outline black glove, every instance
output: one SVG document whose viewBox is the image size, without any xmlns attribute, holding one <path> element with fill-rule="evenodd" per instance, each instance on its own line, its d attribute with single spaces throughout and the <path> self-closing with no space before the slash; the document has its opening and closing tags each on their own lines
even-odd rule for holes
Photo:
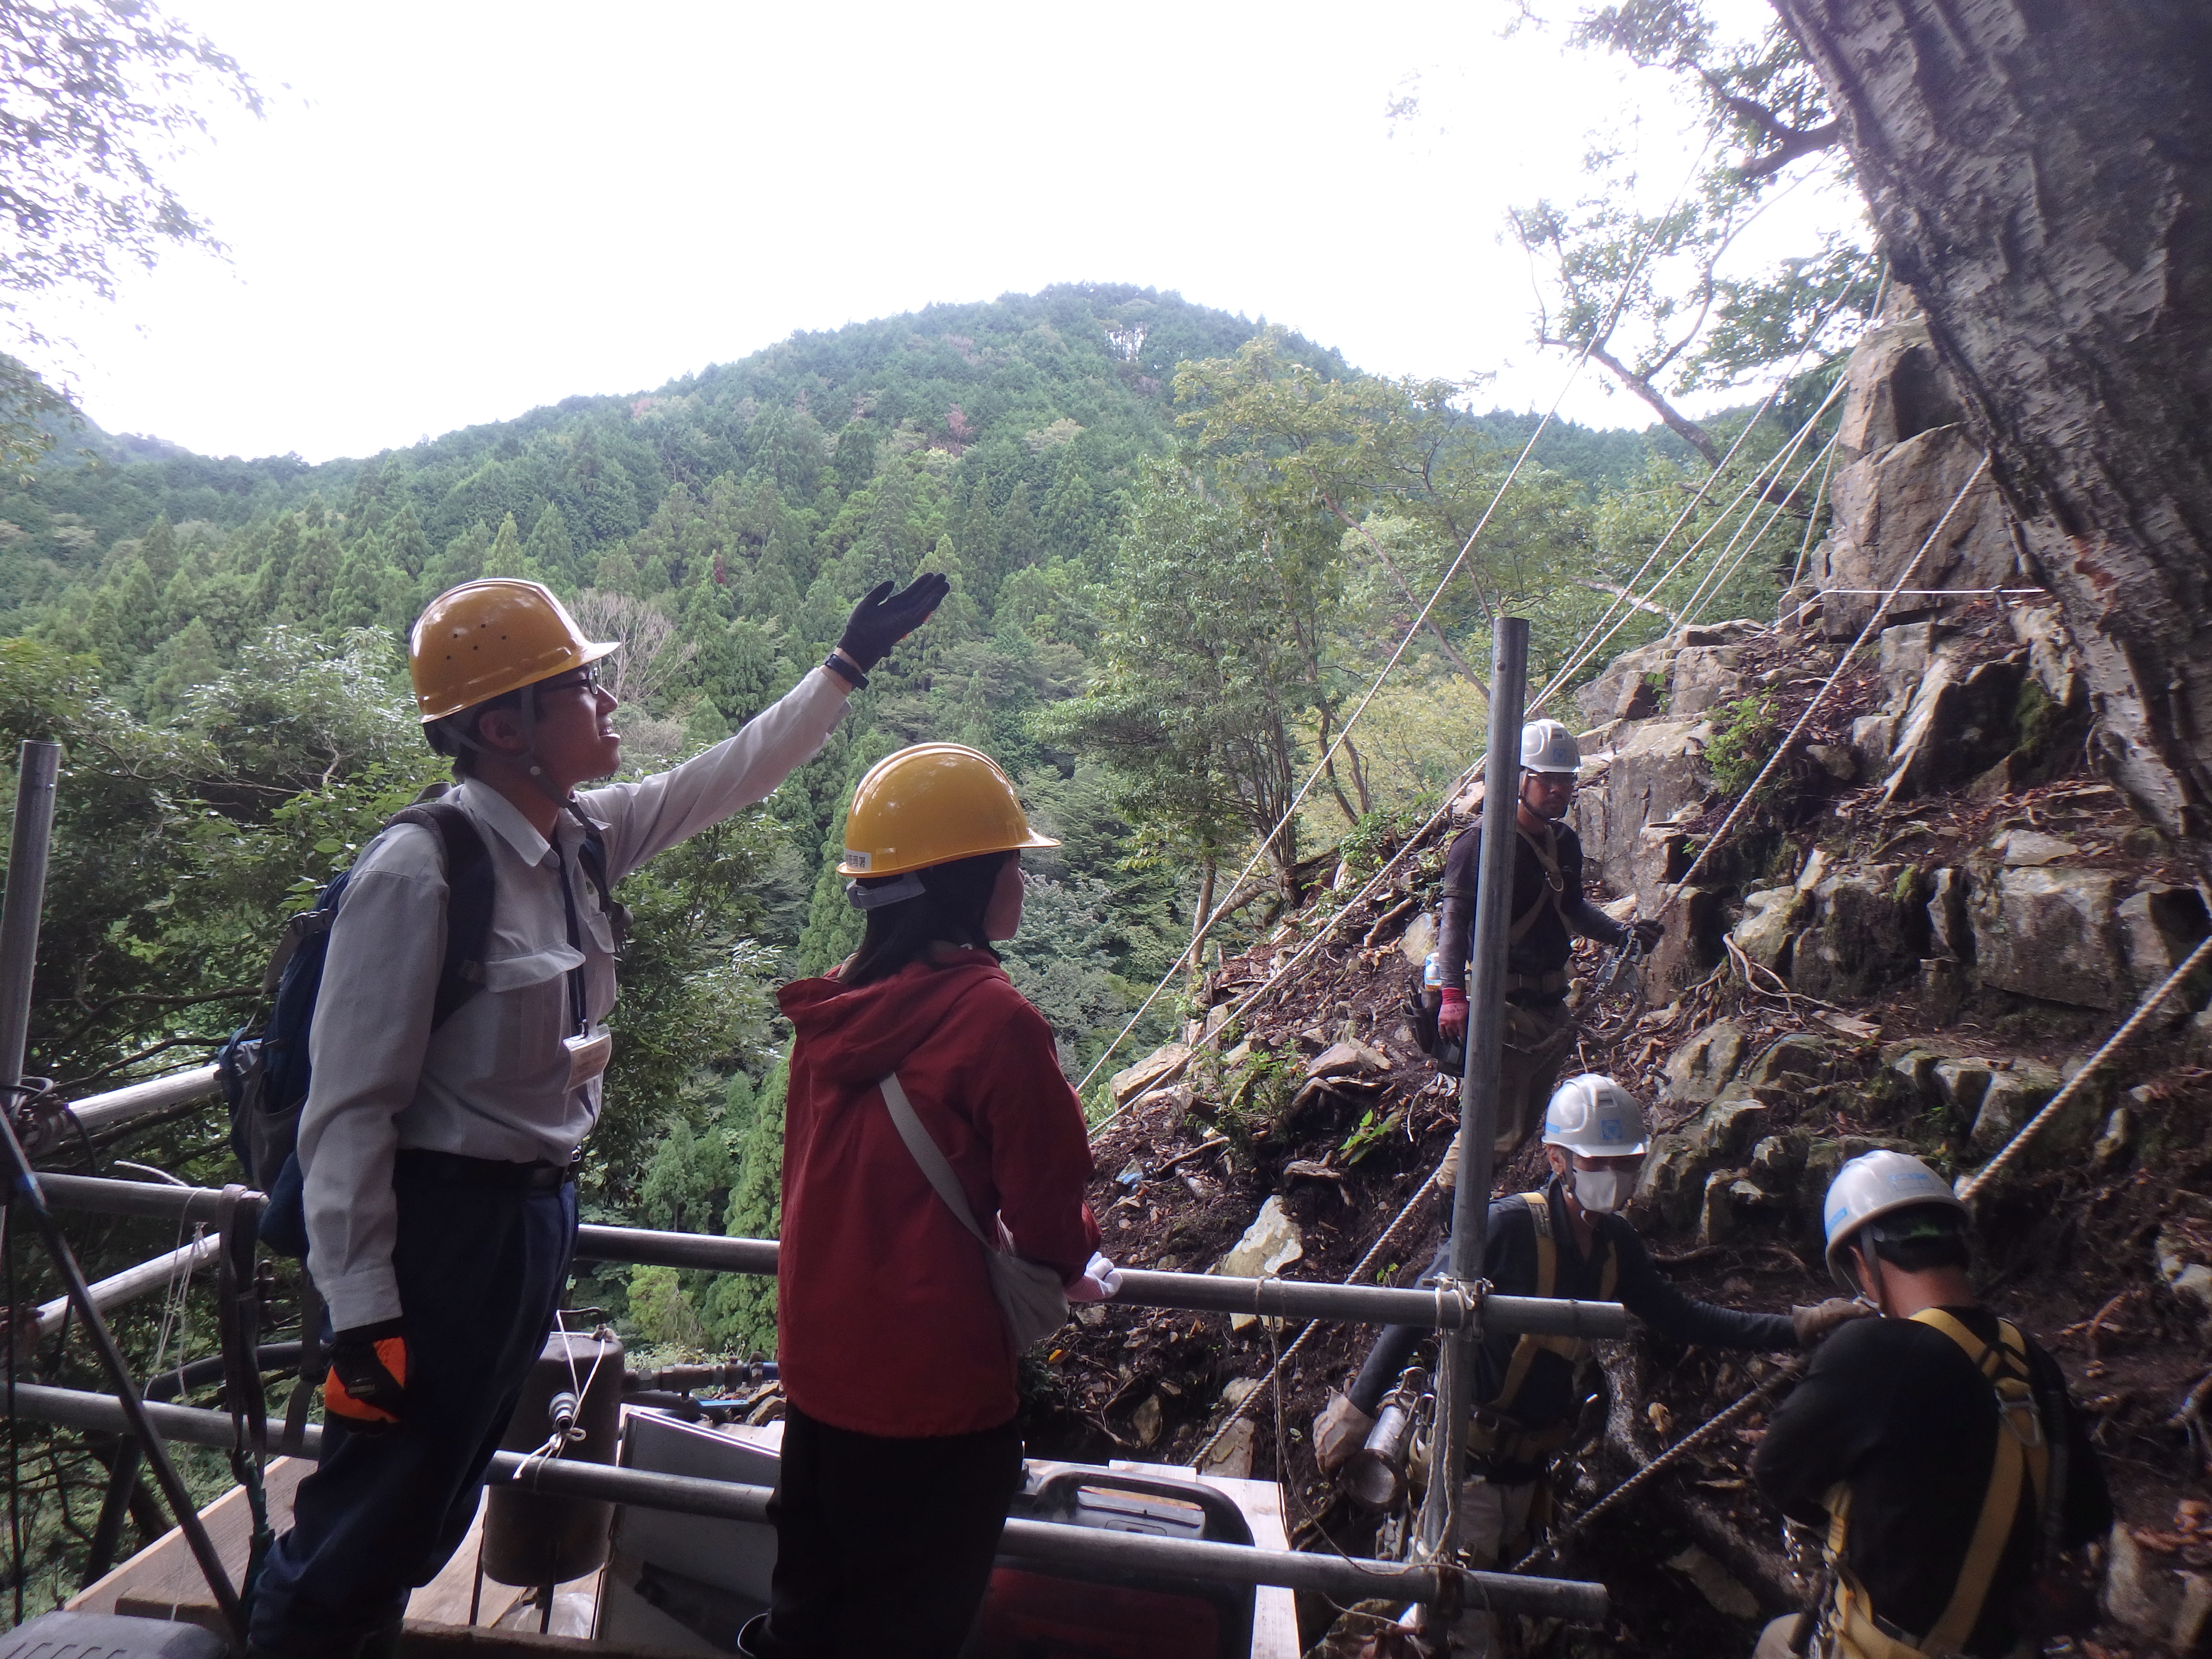
<svg viewBox="0 0 2212 1659">
<path fill-rule="evenodd" d="M 1655 948 L 1665 933 L 1664 924 L 1656 919 L 1648 918 L 1639 920 L 1629 925 L 1628 933 L 1634 937 L 1641 951 L 1647 953 Z"/>
<path fill-rule="evenodd" d="M 942 574 L 929 572 L 918 577 L 907 588 L 894 593 L 892 581 L 884 581 L 866 593 L 853 609 L 837 647 L 864 673 L 874 666 L 898 641 L 927 619 L 949 592 L 949 580 Z"/>
<path fill-rule="evenodd" d="M 325 1385 L 325 1412 L 356 1431 L 382 1433 L 399 1422 L 404 1403 L 407 1363 L 402 1320 L 394 1319 L 336 1333 L 329 1352 L 330 1372 Z"/>
</svg>

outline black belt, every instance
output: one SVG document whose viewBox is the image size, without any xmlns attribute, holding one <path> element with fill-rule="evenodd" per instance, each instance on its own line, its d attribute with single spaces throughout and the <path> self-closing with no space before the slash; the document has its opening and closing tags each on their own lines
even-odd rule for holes
<svg viewBox="0 0 2212 1659">
<path fill-rule="evenodd" d="M 408 1148 L 395 1153 L 394 1172 L 413 1179 L 444 1184 L 491 1188 L 533 1193 L 555 1191 L 574 1178 L 579 1162 L 558 1164 L 544 1161 L 526 1163 L 479 1158 L 427 1149 Z"/>
</svg>

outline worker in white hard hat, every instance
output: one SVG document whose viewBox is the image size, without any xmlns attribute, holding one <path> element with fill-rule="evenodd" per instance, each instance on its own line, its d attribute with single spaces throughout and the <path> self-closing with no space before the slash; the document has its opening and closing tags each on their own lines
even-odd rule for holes
<svg viewBox="0 0 2212 1659">
<path fill-rule="evenodd" d="M 1645 1115 L 1635 1098 L 1608 1076 L 1583 1073 L 1560 1085 L 1550 1098 L 1541 1133 L 1553 1176 L 1545 1189 L 1499 1199 L 1489 1206 L 1483 1274 L 1498 1294 L 1620 1302 L 1650 1325 L 1680 1341 L 1728 1348 L 1772 1350 L 1810 1346 L 1857 1310 L 1841 1298 L 1781 1315 L 1731 1310 L 1689 1299 L 1660 1273 L 1622 1210 L 1636 1190 L 1648 1145 Z M 1545 1516 L 1543 1479 L 1554 1455 L 1569 1443 L 1594 1389 L 1594 1369 L 1586 1342 L 1498 1332 L 1480 1346 L 1468 1469 L 1459 1506 L 1461 1548 L 1477 1566 L 1514 1558 Z M 1349 1391 L 1334 1395 L 1313 1427 L 1316 1462 L 1331 1473 L 1364 1443 L 1382 1395 L 1395 1384 L 1427 1331 L 1410 1325 L 1385 1328 Z M 1449 1249 L 1441 1249 L 1420 1282 L 1430 1283 L 1449 1267 Z"/>
<path fill-rule="evenodd" d="M 1581 842 L 1564 820 L 1572 801 L 1581 763 L 1580 748 L 1571 732 L 1557 720 L 1540 719 L 1524 726 L 1505 980 L 1504 1031 L 1498 1084 L 1496 1148 L 1501 1157 L 1522 1144 L 1551 1088 L 1571 1036 L 1572 1023 L 1565 1001 L 1573 939 L 1578 934 L 1615 947 L 1632 935 L 1648 951 L 1664 932 L 1657 920 L 1643 920 L 1626 927 L 1604 914 L 1586 895 Z M 1455 839 L 1447 854 L 1436 959 L 1443 980 L 1437 1019 L 1439 1039 L 1456 1053 L 1468 1022 L 1464 978 L 1478 895 L 1481 830 L 1479 819 Z M 1441 1179 L 1447 1187 L 1455 1183 L 1459 1161 L 1456 1140 Z"/>
<path fill-rule="evenodd" d="M 1752 1464 L 1755 1483 L 1792 1520 L 1825 1528 L 1832 1582 L 1805 1649 L 1820 1659 L 1912 1659 L 1933 1654 L 1982 1659 L 2045 1651 L 2045 1640 L 2064 1632 L 2062 1553 L 2103 1536 L 2112 1523 L 2112 1505 L 2097 1455 L 2055 1361 L 2015 1326 L 1982 1304 L 1969 1279 L 1968 1214 L 1949 1185 L 1915 1157 L 1885 1149 L 1851 1159 L 1831 1183 L 1823 1208 L 1830 1272 L 1883 1316 L 1852 1324 L 1820 1348 L 1803 1380 L 1774 1412 Z M 1795 1616 L 1770 1625 L 1757 1650 L 1759 1659 L 1783 1659 L 1798 1635 Z"/>
</svg>

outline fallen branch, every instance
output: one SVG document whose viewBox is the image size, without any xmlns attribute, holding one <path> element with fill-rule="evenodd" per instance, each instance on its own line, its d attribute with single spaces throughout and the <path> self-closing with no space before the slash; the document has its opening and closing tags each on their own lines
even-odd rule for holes
<svg viewBox="0 0 2212 1659">
<path fill-rule="evenodd" d="M 1384 912 L 1362 938 L 1362 949 L 1373 949 L 1383 933 L 1395 921 L 1402 916 L 1416 904 L 1418 894 L 1409 894 L 1407 897 Z"/>
<path fill-rule="evenodd" d="M 1680 628 L 1682 622 L 1678 614 L 1649 599 L 1638 597 L 1626 588 L 1616 584 L 1589 580 L 1577 580 L 1577 585 L 1591 591 L 1606 593 L 1623 600 L 1634 608 L 1662 617 L 1672 627 Z"/>
</svg>

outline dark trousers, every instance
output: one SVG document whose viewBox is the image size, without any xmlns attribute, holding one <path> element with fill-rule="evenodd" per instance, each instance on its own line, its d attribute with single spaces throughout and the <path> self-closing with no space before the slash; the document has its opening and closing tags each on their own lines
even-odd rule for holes
<svg viewBox="0 0 2212 1659">
<path fill-rule="evenodd" d="M 767 1632 L 749 1638 L 759 1659 L 956 1659 L 984 1595 L 1009 1502 L 1023 1480 L 1022 1442 L 1013 1423 L 972 1434 L 915 1439 L 878 1437 L 823 1425 L 792 1407 L 785 1418 L 779 1482 L 769 1510 L 779 1543 Z"/>
<path fill-rule="evenodd" d="M 1376 1413 L 1382 1399 L 1395 1385 L 1422 1341 L 1432 1334 L 1428 1327 L 1392 1325 L 1384 1327 L 1376 1338 L 1348 1395 L 1354 1405 L 1371 1417 Z M 1430 1266 L 1416 1281 L 1417 1287 L 1428 1287 L 1449 1271 L 1451 1208 L 1448 1200 L 1444 1207 L 1444 1241 L 1438 1249 Z"/>
<path fill-rule="evenodd" d="M 483 1473 L 505 1432 L 524 1382 L 541 1352 L 566 1284 L 578 1220 L 573 1185 L 537 1194 L 424 1180 L 397 1175 L 398 1226 L 393 1256 L 408 1345 L 403 1423 L 380 1436 L 354 1432 L 325 1415 L 319 1467 L 298 1486 L 291 1526 L 273 1546 L 252 1607 L 250 1634 L 255 1648 L 308 1659 L 350 1654 L 363 1636 L 400 1618 L 410 1591 L 435 1577 L 465 1535 L 477 1505 Z"/>
</svg>

